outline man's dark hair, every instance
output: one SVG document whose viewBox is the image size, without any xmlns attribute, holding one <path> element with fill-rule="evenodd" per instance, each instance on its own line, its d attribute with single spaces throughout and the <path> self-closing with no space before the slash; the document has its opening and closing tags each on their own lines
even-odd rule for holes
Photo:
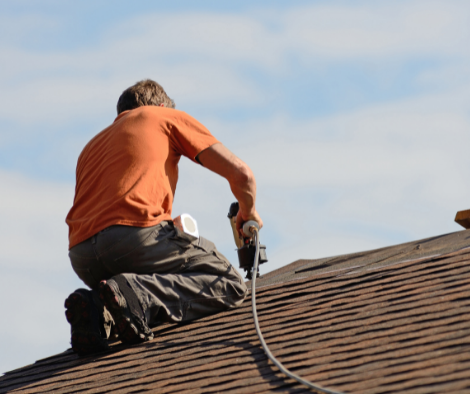
<svg viewBox="0 0 470 394">
<path fill-rule="evenodd" d="M 118 100 L 117 107 L 117 113 L 119 114 L 124 111 L 134 109 L 142 106 L 146 106 L 150 105 L 159 106 L 163 103 L 165 107 L 171 108 L 175 108 L 175 104 L 173 100 L 169 98 L 161 85 L 154 81 L 149 79 L 146 79 L 138 82 L 134 85 L 126 89 L 121 95 Z"/>
</svg>

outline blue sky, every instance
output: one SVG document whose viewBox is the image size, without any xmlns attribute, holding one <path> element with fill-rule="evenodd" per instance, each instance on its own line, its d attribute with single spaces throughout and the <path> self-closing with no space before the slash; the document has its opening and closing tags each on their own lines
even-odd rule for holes
<svg viewBox="0 0 470 394">
<path fill-rule="evenodd" d="M 0 289 L 2 315 L 21 323 L 27 316 L 34 329 L 24 323 L 0 327 L 0 371 L 7 371 L 69 348 L 69 327 L 64 318 L 63 299 L 81 285 L 68 264 L 65 217 L 72 204 L 75 166 L 79 152 L 90 138 L 114 120 L 116 100 L 124 89 L 144 77 L 160 81 L 177 105 L 207 126 L 213 134 L 251 166 L 258 180 L 258 209 L 266 224 L 261 234 L 270 262 L 262 267 L 263 273 L 302 258 L 317 258 L 386 246 L 459 230 L 453 219 L 457 211 L 470 208 L 469 164 L 470 98 L 470 5 L 464 1 L 255 1 L 140 1 L 131 3 L 121 1 L 4 1 L 0 2 L 0 184 L 0 235 L 2 239 Z M 173 213 L 188 212 L 198 220 L 201 233 L 211 240 L 237 265 L 230 229 L 226 215 L 233 198 L 225 180 L 183 159 Z M 12 293 L 19 298 L 9 304 Z"/>
</svg>

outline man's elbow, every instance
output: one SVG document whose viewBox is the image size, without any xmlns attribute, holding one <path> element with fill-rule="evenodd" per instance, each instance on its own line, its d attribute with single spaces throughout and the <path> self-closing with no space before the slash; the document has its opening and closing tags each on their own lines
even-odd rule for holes
<svg viewBox="0 0 470 394">
<path fill-rule="evenodd" d="M 237 170 L 234 175 L 233 180 L 235 182 L 240 185 L 246 185 L 254 183 L 255 181 L 254 175 L 250 168 L 244 163 L 238 167 Z"/>
</svg>

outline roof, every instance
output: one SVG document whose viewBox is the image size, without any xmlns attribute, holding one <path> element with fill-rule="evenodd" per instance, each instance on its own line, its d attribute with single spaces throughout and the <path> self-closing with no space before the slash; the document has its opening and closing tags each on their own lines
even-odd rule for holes
<svg viewBox="0 0 470 394">
<path fill-rule="evenodd" d="M 459 232 L 377 250 L 317 260 L 300 260 L 263 276 L 257 282 L 257 301 L 260 324 L 268 346 L 277 358 L 294 372 L 322 386 L 349 393 L 470 393 L 470 230 Z M 109 353 L 80 358 L 69 350 L 6 374 L 0 378 L 0 392 L 36 393 L 41 392 L 67 393 L 71 392 L 116 393 L 155 391 L 162 393 L 253 393 L 276 392 L 296 393 L 309 392 L 306 388 L 281 374 L 265 356 L 256 335 L 251 314 L 251 298 L 248 297 L 241 307 L 185 324 L 165 324 L 154 329 L 155 339 L 151 342 L 125 347 L 117 343 Z"/>
</svg>

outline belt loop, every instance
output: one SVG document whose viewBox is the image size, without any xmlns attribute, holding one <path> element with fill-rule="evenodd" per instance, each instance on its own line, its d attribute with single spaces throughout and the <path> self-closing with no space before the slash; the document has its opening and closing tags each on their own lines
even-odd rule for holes
<svg viewBox="0 0 470 394">
<path fill-rule="evenodd" d="M 96 242 L 96 235 L 93 235 L 91 241 L 92 244 L 94 245 Z"/>
</svg>

